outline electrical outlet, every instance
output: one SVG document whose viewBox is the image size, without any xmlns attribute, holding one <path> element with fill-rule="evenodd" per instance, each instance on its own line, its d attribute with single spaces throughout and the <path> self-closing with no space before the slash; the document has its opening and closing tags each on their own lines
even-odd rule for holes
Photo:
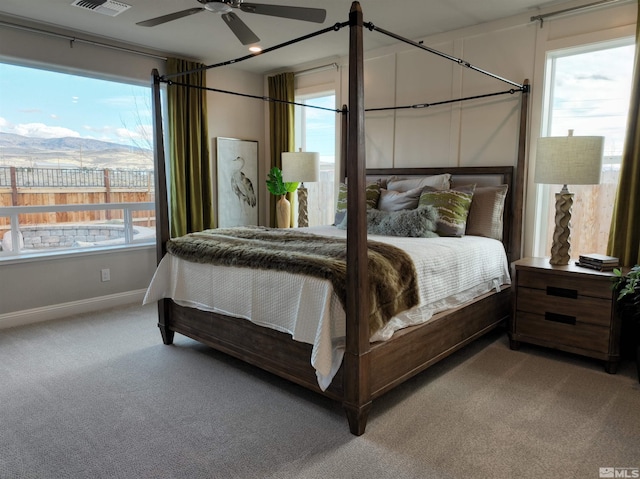
<svg viewBox="0 0 640 479">
<path fill-rule="evenodd" d="M 108 269 L 102 269 L 101 272 L 101 281 L 104 282 L 110 281 L 110 269 L 106 268 Z"/>
</svg>

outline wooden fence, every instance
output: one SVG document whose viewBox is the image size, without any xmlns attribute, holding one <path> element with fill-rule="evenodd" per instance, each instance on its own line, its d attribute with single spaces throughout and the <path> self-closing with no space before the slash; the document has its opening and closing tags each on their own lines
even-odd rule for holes
<svg viewBox="0 0 640 479">
<path fill-rule="evenodd" d="M 80 169 L 0 167 L 0 207 L 11 206 L 35 206 L 46 205 L 150 202 L 154 201 L 154 186 L 153 170 Z M 105 211 L 89 211 L 46 213 L 20 215 L 19 220 L 20 224 L 39 224 L 105 221 L 122 219 L 123 213 L 117 209 Z M 146 226 L 154 226 L 155 212 L 139 211 L 134 213 L 134 222 Z M 0 227 L 10 226 L 9 217 L 0 217 Z"/>
</svg>

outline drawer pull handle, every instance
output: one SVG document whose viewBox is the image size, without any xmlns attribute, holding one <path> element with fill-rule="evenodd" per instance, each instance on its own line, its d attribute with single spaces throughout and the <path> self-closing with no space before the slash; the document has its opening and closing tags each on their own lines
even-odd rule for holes
<svg viewBox="0 0 640 479">
<path fill-rule="evenodd" d="M 556 287 L 547 286 L 546 290 L 546 294 L 552 296 L 561 297 L 566 298 L 577 299 L 578 295 L 578 291 L 573 289 L 560 288 Z"/>
<path fill-rule="evenodd" d="M 576 323 L 576 317 L 572 316 L 555 313 L 549 312 L 545 312 L 545 320 L 562 323 L 564 324 L 575 325 Z"/>
</svg>

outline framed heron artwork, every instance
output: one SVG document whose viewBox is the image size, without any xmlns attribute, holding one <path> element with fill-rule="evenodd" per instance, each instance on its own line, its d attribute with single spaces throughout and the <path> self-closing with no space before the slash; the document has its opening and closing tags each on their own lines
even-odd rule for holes
<svg viewBox="0 0 640 479">
<path fill-rule="evenodd" d="M 258 185 L 258 141 L 218 137 L 215 139 L 216 165 L 215 171 L 217 177 L 214 183 L 216 189 L 217 209 L 217 227 L 227 227 L 258 224 L 258 200 L 259 196 Z"/>
</svg>

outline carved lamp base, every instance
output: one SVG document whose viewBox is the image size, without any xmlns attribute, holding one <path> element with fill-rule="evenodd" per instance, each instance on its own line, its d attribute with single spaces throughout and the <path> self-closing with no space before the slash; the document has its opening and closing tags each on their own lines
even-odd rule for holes
<svg viewBox="0 0 640 479">
<path fill-rule="evenodd" d="M 298 227 L 308 227 L 308 191 L 303 184 L 297 189 L 298 200 Z"/>
<path fill-rule="evenodd" d="M 555 227 L 553 235 L 553 241 L 551 251 L 551 257 L 549 263 L 553 265 L 567 265 L 570 260 L 570 229 L 571 211 L 573 203 L 573 193 L 570 193 L 565 189 L 559 193 L 555 194 L 556 201 L 555 206 L 556 210 L 555 217 Z"/>
</svg>

